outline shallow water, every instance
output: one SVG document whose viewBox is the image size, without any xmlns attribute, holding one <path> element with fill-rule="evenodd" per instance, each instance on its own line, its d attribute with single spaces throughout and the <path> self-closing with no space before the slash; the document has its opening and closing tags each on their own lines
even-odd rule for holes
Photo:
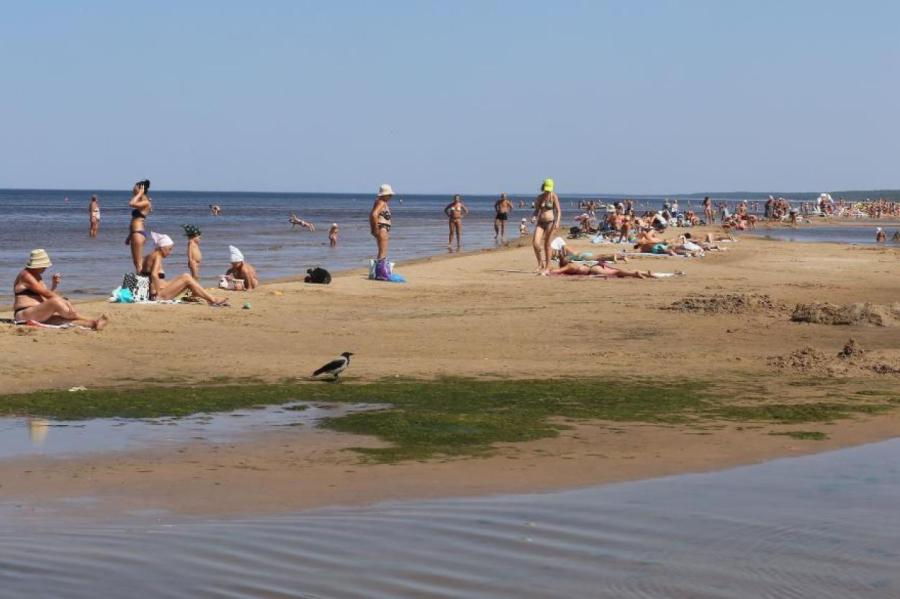
<svg viewBox="0 0 900 599">
<path fill-rule="evenodd" d="M 689 475 L 548 494 L 386 504 L 367 508 L 316 510 L 289 516 L 222 520 L 179 519 L 160 516 L 105 523 L 67 522 L 45 517 L 0 515 L 0 597 L 476 597 L 743 598 L 747 597 L 890 598 L 900 597 L 900 439 L 853 449 L 706 474 Z"/>
<path fill-rule="evenodd" d="M 311 404 L 298 402 L 275 406 L 262 406 L 258 409 L 248 409 L 222 413 L 205 414 L 201 413 L 182 418 L 121 419 L 117 418 L 80 421 L 57 421 L 35 418 L 0 418 L 0 459 L 30 455 L 57 457 L 109 451 L 124 451 L 201 441 L 213 443 L 238 440 L 241 436 L 288 427 L 313 427 L 325 417 L 335 417 L 376 407 L 364 404 Z"/>
<path fill-rule="evenodd" d="M 888 236 L 887 247 L 900 247 L 900 243 L 891 242 L 890 238 L 896 230 L 900 230 L 900 224 L 878 223 L 874 221 L 865 223 L 855 223 L 851 226 L 821 226 L 792 229 L 788 228 L 768 229 L 758 228 L 751 234 L 768 238 L 796 242 L 823 242 L 853 244 L 875 244 L 876 227 L 881 226 Z"/>
</svg>

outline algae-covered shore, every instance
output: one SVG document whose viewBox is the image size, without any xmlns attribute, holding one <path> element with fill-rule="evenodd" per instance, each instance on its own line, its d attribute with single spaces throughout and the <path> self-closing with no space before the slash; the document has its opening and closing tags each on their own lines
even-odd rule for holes
<svg viewBox="0 0 900 599">
<path fill-rule="evenodd" d="M 298 440 L 288 431 L 250 437 L 231 444 L 203 444 L 61 459 L 30 457 L 0 461 L 0 498 L 38 504 L 80 494 L 99 498 L 106 509 L 162 508 L 186 513 L 279 511 L 333 503 L 362 503 L 386 499 L 546 489 L 706 469 L 881 439 L 896 434 L 900 335 L 893 319 L 837 324 L 792 321 L 798 304 L 867 304 L 887 314 L 897 298 L 900 250 L 889 248 L 787 243 L 748 238 L 699 260 L 635 258 L 625 267 L 687 273 L 684 277 L 648 281 L 534 277 L 530 247 L 407 264 L 405 286 L 367 282 L 361 272 L 345 272 L 326 287 L 279 281 L 253 292 L 253 310 L 212 310 L 202 306 L 85 306 L 85 311 L 110 310 L 112 325 L 102 333 L 0 328 L 0 348 L 6 357 L 0 384 L 0 414 L 63 418 L 174 416 L 289 401 L 379 403 L 385 408 L 326 420 L 320 436 Z M 346 383 L 336 384 L 309 382 L 310 371 L 344 350 L 355 354 Z M 577 241 L 576 249 L 597 250 Z"/>
</svg>

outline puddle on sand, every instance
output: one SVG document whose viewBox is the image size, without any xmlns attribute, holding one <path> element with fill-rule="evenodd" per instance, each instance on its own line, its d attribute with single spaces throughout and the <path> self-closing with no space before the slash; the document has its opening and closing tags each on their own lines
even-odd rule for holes
<svg viewBox="0 0 900 599">
<path fill-rule="evenodd" d="M 375 404 L 308 404 L 303 401 L 275 406 L 266 406 L 222 413 L 201 413 L 190 416 L 146 419 L 97 419 L 82 421 L 58 421 L 34 418 L 0 418 L 0 459 L 33 455 L 61 457 L 87 453 L 131 450 L 166 444 L 181 444 L 199 441 L 219 443 L 237 440 L 239 436 L 251 433 L 288 427 L 313 427 L 322 419 L 383 407 Z"/>
<path fill-rule="evenodd" d="M 777 598 L 856 599 L 895 599 L 900 596 L 900 520 L 900 439 L 874 445 L 712 473 L 681 476 L 547 494 L 392 503 L 363 508 L 327 508 L 286 516 L 231 519 L 180 518 L 162 515 L 142 519 L 136 515 L 123 521 L 69 523 L 46 512 L 30 518 L 0 510 L 0 599 L 28 597 L 104 598 L 137 597 L 256 599 L 262 597 L 456 598 L 460 597 L 536 599 L 551 597 L 712 599 Z"/>
</svg>

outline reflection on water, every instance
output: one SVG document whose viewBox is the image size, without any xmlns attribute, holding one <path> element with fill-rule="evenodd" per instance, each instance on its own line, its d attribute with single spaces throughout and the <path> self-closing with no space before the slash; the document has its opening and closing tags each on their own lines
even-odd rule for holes
<svg viewBox="0 0 900 599">
<path fill-rule="evenodd" d="M 366 404 L 314 404 L 298 403 L 270 406 L 224 413 L 200 414 L 182 418 L 120 419 L 98 419 L 83 421 L 54 421 L 36 418 L 0 418 L 0 459 L 34 454 L 56 456 L 95 452 L 131 450 L 163 444 L 186 443 L 193 441 L 222 442 L 235 439 L 239 435 L 283 427 L 314 426 L 320 419 L 378 407 Z"/>
<path fill-rule="evenodd" d="M 893 598 L 900 596 L 900 517 L 900 439 L 854 449 L 707 474 L 691 475 L 549 494 L 390 504 L 367 508 L 315 510 L 291 516 L 233 520 L 149 519 L 101 525 L 0 517 L 0 597 L 44 596 L 89 597 L 604 597 L 744 598 L 748 597 Z"/>
</svg>

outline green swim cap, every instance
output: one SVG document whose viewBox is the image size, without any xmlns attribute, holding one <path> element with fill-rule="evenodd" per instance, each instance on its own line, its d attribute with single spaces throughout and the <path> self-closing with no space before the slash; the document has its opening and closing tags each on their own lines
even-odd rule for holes
<svg viewBox="0 0 900 599">
<path fill-rule="evenodd" d="M 554 182 L 552 178 L 548 178 L 543 181 L 542 186 L 542 191 L 549 192 L 554 192 Z"/>
</svg>

